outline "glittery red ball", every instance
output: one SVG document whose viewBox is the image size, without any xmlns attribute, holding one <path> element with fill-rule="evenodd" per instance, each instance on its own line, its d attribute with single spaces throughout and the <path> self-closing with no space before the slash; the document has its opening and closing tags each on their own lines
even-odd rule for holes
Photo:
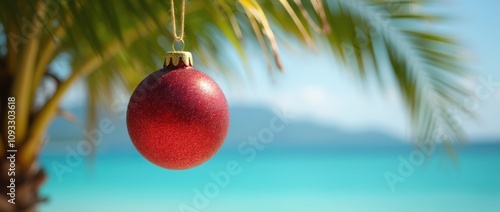
<svg viewBox="0 0 500 212">
<path fill-rule="evenodd" d="M 151 162 L 159 166 L 170 169 L 188 169 L 199 165 L 205 162 L 213 156 L 221 146 L 226 136 L 229 125 L 229 113 L 226 98 L 217 84 L 208 76 L 190 66 L 186 66 L 180 61 L 179 66 L 175 67 L 170 66 L 157 71 L 145 78 L 134 91 L 129 102 L 127 113 L 127 126 L 130 137 L 134 145 L 141 154 Z"/>
</svg>

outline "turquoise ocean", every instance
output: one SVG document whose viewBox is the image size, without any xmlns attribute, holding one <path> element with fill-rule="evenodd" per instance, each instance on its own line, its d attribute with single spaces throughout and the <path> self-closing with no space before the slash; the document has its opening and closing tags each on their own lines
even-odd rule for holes
<svg viewBox="0 0 500 212">
<path fill-rule="evenodd" d="M 198 167 L 183 171 L 166 170 L 150 163 L 134 151 L 113 153 L 99 153 L 92 159 L 74 160 L 72 164 L 68 164 L 66 155 L 42 155 L 41 162 L 50 177 L 42 190 L 42 195 L 48 197 L 49 201 L 41 206 L 41 212 L 81 212 L 196 211 L 218 212 L 235 211 L 239 212 L 276 211 L 300 212 L 317 211 L 482 211 L 500 211 L 500 144 L 484 144 L 482 145 L 467 145 L 457 148 L 456 158 L 452 158 L 445 150 L 439 148 L 421 164 L 414 165 L 412 170 L 403 168 L 405 176 L 401 176 L 398 171 L 402 159 L 408 161 L 415 148 L 409 145 L 389 146 L 352 146 L 301 148 L 267 148 L 259 151 L 253 160 L 248 161 L 248 156 L 239 154 L 236 148 L 223 148 L 213 159 Z M 388 171 L 402 177 L 394 185 L 394 191 L 389 185 L 385 175 Z M 238 174 L 220 174 L 226 172 L 228 164 L 237 165 Z M 213 176 L 227 176 L 219 185 Z M 55 164 L 64 164 L 66 169 L 55 168 Z"/>
</svg>

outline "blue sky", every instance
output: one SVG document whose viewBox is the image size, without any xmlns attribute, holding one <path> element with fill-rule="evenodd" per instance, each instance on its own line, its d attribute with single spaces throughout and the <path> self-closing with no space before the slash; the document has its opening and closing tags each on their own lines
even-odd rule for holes
<svg viewBox="0 0 500 212">
<path fill-rule="evenodd" d="M 287 74 L 275 74 L 275 83 L 271 82 L 264 62 L 253 66 L 255 78 L 252 82 L 247 83 L 245 92 L 237 91 L 222 83 L 223 88 L 233 104 L 256 104 L 277 106 L 285 105 L 298 111 L 302 118 L 311 119 L 345 129 L 357 131 L 364 130 L 382 130 L 401 137 L 408 137 L 411 133 L 406 109 L 397 90 L 393 85 L 389 85 L 387 91 L 382 91 L 375 85 L 365 85 L 342 69 L 333 58 L 330 52 L 325 51 L 316 53 L 299 47 L 284 48 L 281 44 L 281 50 Z M 463 43 L 468 65 L 476 74 L 475 79 L 471 79 L 471 86 L 476 86 L 480 82 L 476 82 L 477 78 L 492 76 L 493 81 L 500 82 L 500 69 L 498 60 L 500 44 L 500 27 L 494 25 L 500 24 L 500 18 L 497 14 L 500 7 L 500 1 L 477 2 L 464 0 L 457 1 L 449 0 L 436 5 L 455 19 L 446 23 L 446 26 L 429 26 L 431 30 L 437 28 L 455 35 Z M 471 138 L 500 137 L 500 86 L 491 98 L 480 101 L 476 119 L 464 117 L 464 128 Z"/>
<path fill-rule="evenodd" d="M 294 45 L 287 46 L 282 44 L 280 48 L 283 61 L 286 70 L 285 74 L 274 72 L 275 82 L 270 79 L 264 59 L 256 57 L 261 55 L 258 49 L 249 49 L 253 61 L 259 61 L 252 64 L 253 76 L 252 80 L 245 78 L 243 82 L 243 86 L 235 87 L 228 84 L 225 78 L 206 68 L 199 68 L 207 71 L 220 85 L 232 106 L 244 105 L 274 107 L 289 107 L 299 114 L 299 118 L 313 121 L 351 131 L 378 130 L 403 138 L 409 138 L 411 132 L 408 115 L 397 90 L 394 85 L 388 85 L 386 90 L 382 92 L 375 84 L 366 85 L 348 74 L 333 58 L 332 54 L 327 51 L 320 51 L 315 53 L 310 50 Z M 467 0 L 446 0 L 436 6 L 452 16 L 454 20 L 446 22 L 446 26 L 429 26 L 431 30 L 437 27 L 457 36 L 463 43 L 468 65 L 474 71 L 476 79 L 471 79 L 470 86 L 478 86 L 477 78 L 491 76 L 494 82 L 500 82 L 499 57 L 500 39 L 500 18 L 497 14 L 500 8 L 500 1 L 489 0 L 480 2 Z M 472 138 L 500 138 L 500 86 L 490 98 L 480 101 L 476 119 L 464 117 L 463 122 L 466 133 Z M 81 94 L 83 85 L 79 84 L 70 92 L 64 103 L 67 107 L 83 101 L 76 94 Z M 239 71 L 243 72 L 242 67 L 237 67 Z"/>
</svg>

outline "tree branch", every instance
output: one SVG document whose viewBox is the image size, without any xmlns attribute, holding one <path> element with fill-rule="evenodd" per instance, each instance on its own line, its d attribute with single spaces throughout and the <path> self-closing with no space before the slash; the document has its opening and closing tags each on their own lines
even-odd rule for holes
<svg viewBox="0 0 500 212">
<path fill-rule="evenodd" d="M 53 38 L 48 40 L 46 44 L 40 48 L 41 50 L 38 61 L 37 61 L 34 73 L 33 82 L 33 88 L 35 89 L 37 88 L 45 73 L 47 69 L 47 67 L 52 61 L 56 55 L 56 48 L 58 47 L 57 43 L 57 39 L 62 39 L 62 38 L 65 34 L 65 30 L 63 26 L 59 26 L 53 34 Z"/>
<path fill-rule="evenodd" d="M 12 89 L 12 94 L 16 99 L 16 136 L 20 143 L 22 143 L 26 136 L 29 118 L 29 112 L 31 107 L 32 85 L 31 76 L 35 66 L 39 46 L 40 32 L 40 26 L 34 25 L 32 26 L 35 27 L 33 34 L 29 39 L 21 52 L 21 57 L 19 63 L 19 67 Z M 42 1 L 38 3 L 35 17 L 39 16 L 42 20 L 45 15 L 44 9 L 46 9 L 45 2 Z"/>
<path fill-rule="evenodd" d="M 35 68 L 34 83 L 33 85 L 35 89 L 38 87 L 47 69 L 46 69 L 57 55 L 57 50 L 58 44 L 66 35 L 66 31 L 74 24 L 72 16 L 68 13 L 64 19 L 66 24 L 63 24 L 61 21 L 52 34 L 51 38 L 48 40 L 46 44 L 42 46 L 40 55 L 37 61 L 37 64 Z M 81 7 L 80 3 L 77 8 L 79 10 Z"/>
</svg>

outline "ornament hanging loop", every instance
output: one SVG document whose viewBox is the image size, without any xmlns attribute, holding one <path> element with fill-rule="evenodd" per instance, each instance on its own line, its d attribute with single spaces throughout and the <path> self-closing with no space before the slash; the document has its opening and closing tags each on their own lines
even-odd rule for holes
<svg viewBox="0 0 500 212">
<path fill-rule="evenodd" d="M 182 40 L 174 40 L 172 44 L 172 50 L 175 51 L 184 51 L 184 49 L 185 45 L 184 40 L 180 39 Z M 181 45 L 181 50 L 177 50 L 176 47 L 176 43 L 180 43 Z"/>
<path fill-rule="evenodd" d="M 180 29 L 180 33 L 178 36 L 177 31 L 174 0 L 171 0 L 171 14 L 172 26 L 173 36 L 172 51 L 166 52 L 164 63 L 164 67 L 172 66 L 176 67 L 180 65 L 180 60 L 184 66 L 192 66 L 193 64 L 192 53 L 184 51 L 185 44 L 183 39 L 184 33 L 184 26 L 185 8 L 185 4 L 186 0 L 182 0 L 181 10 L 180 25 L 181 23 Z M 179 50 L 176 49 L 176 44 L 181 45 L 181 49 Z"/>
<path fill-rule="evenodd" d="M 174 0 L 171 0 L 171 12 L 172 28 L 174 41 L 172 45 L 172 48 L 175 52 L 175 42 L 178 41 L 182 42 L 182 51 L 184 48 L 184 43 L 183 39 L 184 35 L 184 26 L 185 8 L 185 4 L 186 0 L 182 0 L 181 10 L 180 25 L 181 23 L 180 30 L 180 34 L 177 34 L 176 18 L 175 13 L 175 9 Z"/>
</svg>

